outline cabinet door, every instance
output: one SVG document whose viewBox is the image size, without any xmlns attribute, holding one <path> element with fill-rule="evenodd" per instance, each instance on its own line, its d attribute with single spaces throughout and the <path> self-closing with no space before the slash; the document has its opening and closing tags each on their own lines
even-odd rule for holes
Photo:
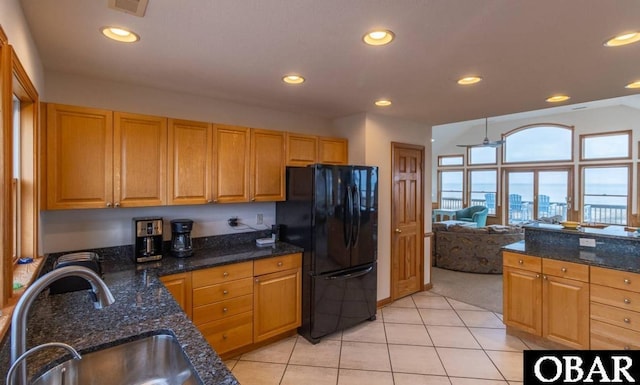
<svg viewBox="0 0 640 385">
<path fill-rule="evenodd" d="M 47 106 L 46 162 L 47 209 L 102 208 L 111 206 L 113 202 L 113 136 L 112 111 L 62 105 L 51 104 Z"/>
<path fill-rule="evenodd" d="M 167 136 L 167 118 L 115 112 L 114 117 L 115 122 L 114 139 L 114 198 L 116 207 L 160 206 L 166 204 L 166 168 Z"/>
<path fill-rule="evenodd" d="M 318 162 L 318 158 L 317 154 L 318 148 L 318 140 L 317 136 L 287 133 L 286 160 L 286 164 L 289 166 L 304 166 Z"/>
<path fill-rule="evenodd" d="M 247 202 L 251 198 L 249 193 L 250 187 L 249 177 L 250 171 L 250 128 L 216 125 L 215 130 L 214 148 L 215 180 L 214 200 L 219 203 L 236 202 Z"/>
<path fill-rule="evenodd" d="M 343 138 L 336 138 L 320 137 L 318 141 L 318 163 L 335 164 L 348 164 L 348 141 Z"/>
<path fill-rule="evenodd" d="M 211 124 L 206 123 L 169 119 L 168 124 L 169 137 L 168 142 L 168 205 L 200 204 L 212 202 L 213 154 L 213 130 Z"/>
<path fill-rule="evenodd" d="M 253 129 L 251 139 L 251 175 L 252 179 L 251 183 L 252 191 L 251 201 L 280 201 L 285 199 L 285 132 Z"/>
<path fill-rule="evenodd" d="M 261 341 L 296 328 L 301 325 L 301 269 L 294 269 L 255 277 L 254 288 L 254 343 Z"/>
<path fill-rule="evenodd" d="M 576 349 L 589 349 L 589 284 L 585 282 L 545 275 L 543 281 L 543 337 Z"/>
<path fill-rule="evenodd" d="M 540 273 L 504 266 L 503 271 L 503 319 L 505 324 L 518 329 L 538 336 L 542 336 L 542 286 Z"/>
<path fill-rule="evenodd" d="M 160 277 L 161 281 L 172 295 L 176 301 L 187 315 L 189 319 L 192 319 L 192 298 L 191 273 L 180 273 L 177 274 Z"/>
</svg>

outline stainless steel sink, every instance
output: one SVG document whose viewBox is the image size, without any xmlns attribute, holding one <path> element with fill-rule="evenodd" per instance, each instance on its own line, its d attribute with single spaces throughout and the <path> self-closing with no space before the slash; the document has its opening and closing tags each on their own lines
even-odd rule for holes
<svg viewBox="0 0 640 385">
<path fill-rule="evenodd" d="M 33 385 L 74 385 L 78 384 L 105 385 L 195 385 L 201 383 L 194 370 L 186 358 L 180 345 L 174 336 L 165 334 L 154 335 L 82 355 L 82 359 L 78 360 L 71 359 L 49 370 L 34 380 Z"/>
</svg>

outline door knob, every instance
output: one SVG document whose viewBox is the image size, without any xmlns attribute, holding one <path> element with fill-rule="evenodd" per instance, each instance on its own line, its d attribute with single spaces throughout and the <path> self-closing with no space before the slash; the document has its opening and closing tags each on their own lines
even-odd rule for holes
<svg viewBox="0 0 640 385">
<path fill-rule="evenodd" d="M 395 231 L 395 233 L 403 233 L 401 232 L 403 231 L 398 228 L 396 228 Z"/>
</svg>

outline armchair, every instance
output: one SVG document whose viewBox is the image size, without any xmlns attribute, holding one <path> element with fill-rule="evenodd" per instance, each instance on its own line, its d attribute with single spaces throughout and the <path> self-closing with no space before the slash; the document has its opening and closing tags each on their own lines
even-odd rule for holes
<svg viewBox="0 0 640 385">
<path fill-rule="evenodd" d="M 488 208 L 484 206 L 471 206 L 461 210 L 456 211 L 455 215 L 455 219 L 459 221 L 475 222 L 478 227 L 485 227 L 488 213 Z"/>
</svg>

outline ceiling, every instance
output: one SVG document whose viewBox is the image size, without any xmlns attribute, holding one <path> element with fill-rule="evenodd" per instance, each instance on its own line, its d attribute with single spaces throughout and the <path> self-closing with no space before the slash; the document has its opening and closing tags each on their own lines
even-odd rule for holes
<svg viewBox="0 0 640 385">
<path fill-rule="evenodd" d="M 640 79 L 640 43 L 614 48 L 604 47 L 602 43 L 611 36 L 640 29 L 640 0 L 547 0 L 525 1 L 503 0 L 212 0 L 150 0 L 143 18 L 107 8 L 107 0 L 20 0 L 46 71 L 62 72 L 216 98 L 332 119 L 363 112 L 373 112 L 393 117 L 435 125 L 534 110 L 550 107 L 544 100 L 553 94 L 566 93 L 572 97 L 565 105 L 638 94 L 639 90 L 624 89 L 624 85 Z M 131 44 L 116 43 L 100 35 L 99 28 L 108 25 L 124 27 L 139 33 L 141 41 Z M 362 36 L 374 27 L 393 30 L 397 37 L 389 46 L 373 47 L 362 44 Z M 301 74 L 308 80 L 300 86 L 285 85 L 280 79 L 289 72 Z M 485 79 L 475 86 L 458 86 L 456 80 L 472 73 Z M 394 105 L 384 108 L 372 105 L 377 98 L 390 98 Z"/>
</svg>

